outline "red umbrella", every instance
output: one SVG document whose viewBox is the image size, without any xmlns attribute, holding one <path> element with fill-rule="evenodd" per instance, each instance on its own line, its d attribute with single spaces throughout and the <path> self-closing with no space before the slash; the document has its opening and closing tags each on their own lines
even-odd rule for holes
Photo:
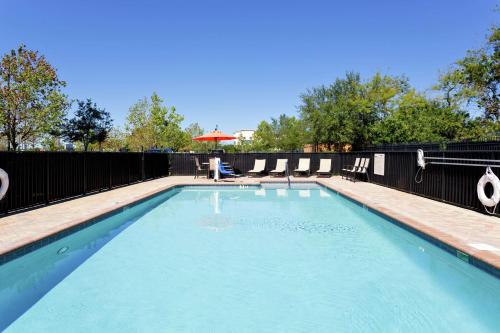
<svg viewBox="0 0 500 333">
<path fill-rule="evenodd" d="M 231 140 L 238 139 L 234 136 L 226 134 L 221 131 L 217 129 L 215 129 L 209 133 L 193 138 L 193 140 L 200 141 L 215 141 L 216 147 L 218 142 L 219 141 Z"/>
</svg>

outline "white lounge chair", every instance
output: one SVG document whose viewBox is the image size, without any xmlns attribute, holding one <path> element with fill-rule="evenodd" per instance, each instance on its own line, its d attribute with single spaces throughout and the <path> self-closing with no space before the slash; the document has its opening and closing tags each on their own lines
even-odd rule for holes
<svg viewBox="0 0 500 333">
<path fill-rule="evenodd" d="M 287 159 L 278 159 L 276 163 L 276 167 L 274 170 L 270 171 L 270 175 L 275 176 L 281 175 L 285 175 L 288 161 Z"/>
<path fill-rule="evenodd" d="M 370 158 L 365 158 L 363 163 L 361 163 L 357 170 L 354 173 L 353 181 L 357 180 L 356 179 L 356 175 L 366 175 L 368 181 L 369 181 L 368 166 L 369 168 Z"/>
<path fill-rule="evenodd" d="M 266 159 L 255 159 L 254 166 L 254 168 L 253 169 L 248 171 L 247 173 L 250 175 L 254 176 L 262 174 L 266 171 L 265 170 Z"/>
<path fill-rule="evenodd" d="M 294 174 L 304 174 L 308 176 L 310 175 L 310 159 L 308 158 L 300 158 L 299 161 L 298 167 L 294 170 Z"/>
<path fill-rule="evenodd" d="M 361 160 L 358 156 L 355 160 L 355 161 L 354 165 L 348 165 L 341 170 L 342 171 L 341 174 L 342 178 L 346 177 L 347 179 L 349 173 L 352 173 L 356 171 L 360 164 L 360 160 Z"/>
<path fill-rule="evenodd" d="M 323 176 L 330 177 L 332 173 L 331 174 L 332 162 L 331 164 L 332 160 L 330 159 L 321 159 L 320 162 L 320 166 L 316 173 L 319 176 Z"/>
</svg>

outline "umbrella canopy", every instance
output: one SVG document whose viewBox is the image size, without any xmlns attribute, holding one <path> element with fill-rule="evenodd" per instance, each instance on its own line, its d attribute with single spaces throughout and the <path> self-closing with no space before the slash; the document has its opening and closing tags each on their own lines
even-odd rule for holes
<svg viewBox="0 0 500 333">
<path fill-rule="evenodd" d="M 219 141 L 231 140 L 238 139 L 234 136 L 226 134 L 219 130 L 214 130 L 209 133 L 193 138 L 193 140 L 200 141 L 214 141 L 218 142 Z"/>
</svg>

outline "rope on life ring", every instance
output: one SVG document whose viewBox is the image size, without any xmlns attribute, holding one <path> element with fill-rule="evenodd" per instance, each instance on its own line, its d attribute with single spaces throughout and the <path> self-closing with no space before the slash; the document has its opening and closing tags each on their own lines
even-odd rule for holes
<svg viewBox="0 0 500 333">
<path fill-rule="evenodd" d="M 424 153 L 422 149 L 418 149 L 417 152 L 417 164 L 419 167 L 419 169 L 418 169 L 414 179 L 416 183 L 421 183 L 423 180 L 423 172 L 425 169 L 426 164 L 425 161 Z M 420 173 L 420 178 L 419 176 Z"/>
<path fill-rule="evenodd" d="M 493 172 L 490 167 L 487 167 L 484 175 L 480 179 L 477 184 L 477 192 L 478 198 L 483 205 L 487 213 L 494 214 L 497 206 L 500 201 L 500 180 Z M 492 186 L 494 191 L 491 197 L 488 197 L 485 192 L 485 187 L 489 182 Z M 493 207 L 492 211 L 488 210 L 488 207 Z"/>
<path fill-rule="evenodd" d="M 1 201 L 6 194 L 9 187 L 9 178 L 7 172 L 0 168 L 0 183 L 1 181 L 0 190 L 0 199 Z"/>
</svg>

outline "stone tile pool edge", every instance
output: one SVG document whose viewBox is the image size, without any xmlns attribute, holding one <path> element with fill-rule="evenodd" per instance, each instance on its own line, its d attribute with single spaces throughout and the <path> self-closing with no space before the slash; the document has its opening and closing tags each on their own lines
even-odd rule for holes
<svg viewBox="0 0 500 333">
<path fill-rule="evenodd" d="M 314 180 L 295 180 L 291 183 L 314 183 L 330 190 L 363 208 L 382 217 L 389 222 L 402 228 L 429 242 L 456 257 L 500 279 L 500 257 L 492 253 L 487 253 L 465 246 L 453 237 L 447 234 L 420 223 L 414 219 L 399 214 L 393 210 L 368 204 L 366 198 L 344 191 L 333 184 L 318 179 Z M 205 183 L 183 182 L 164 186 L 122 202 L 106 209 L 102 209 L 91 216 L 83 219 L 76 219 L 68 223 L 62 224 L 51 232 L 18 245 L 0 253 L 0 266 L 8 262 L 71 234 L 104 220 L 109 217 L 176 188 L 187 186 L 228 186 L 235 187 L 260 186 L 260 184 L 284 183 L 284 181 L 251 179 L 253 180 L 242 183 Z"/>
</svg>

